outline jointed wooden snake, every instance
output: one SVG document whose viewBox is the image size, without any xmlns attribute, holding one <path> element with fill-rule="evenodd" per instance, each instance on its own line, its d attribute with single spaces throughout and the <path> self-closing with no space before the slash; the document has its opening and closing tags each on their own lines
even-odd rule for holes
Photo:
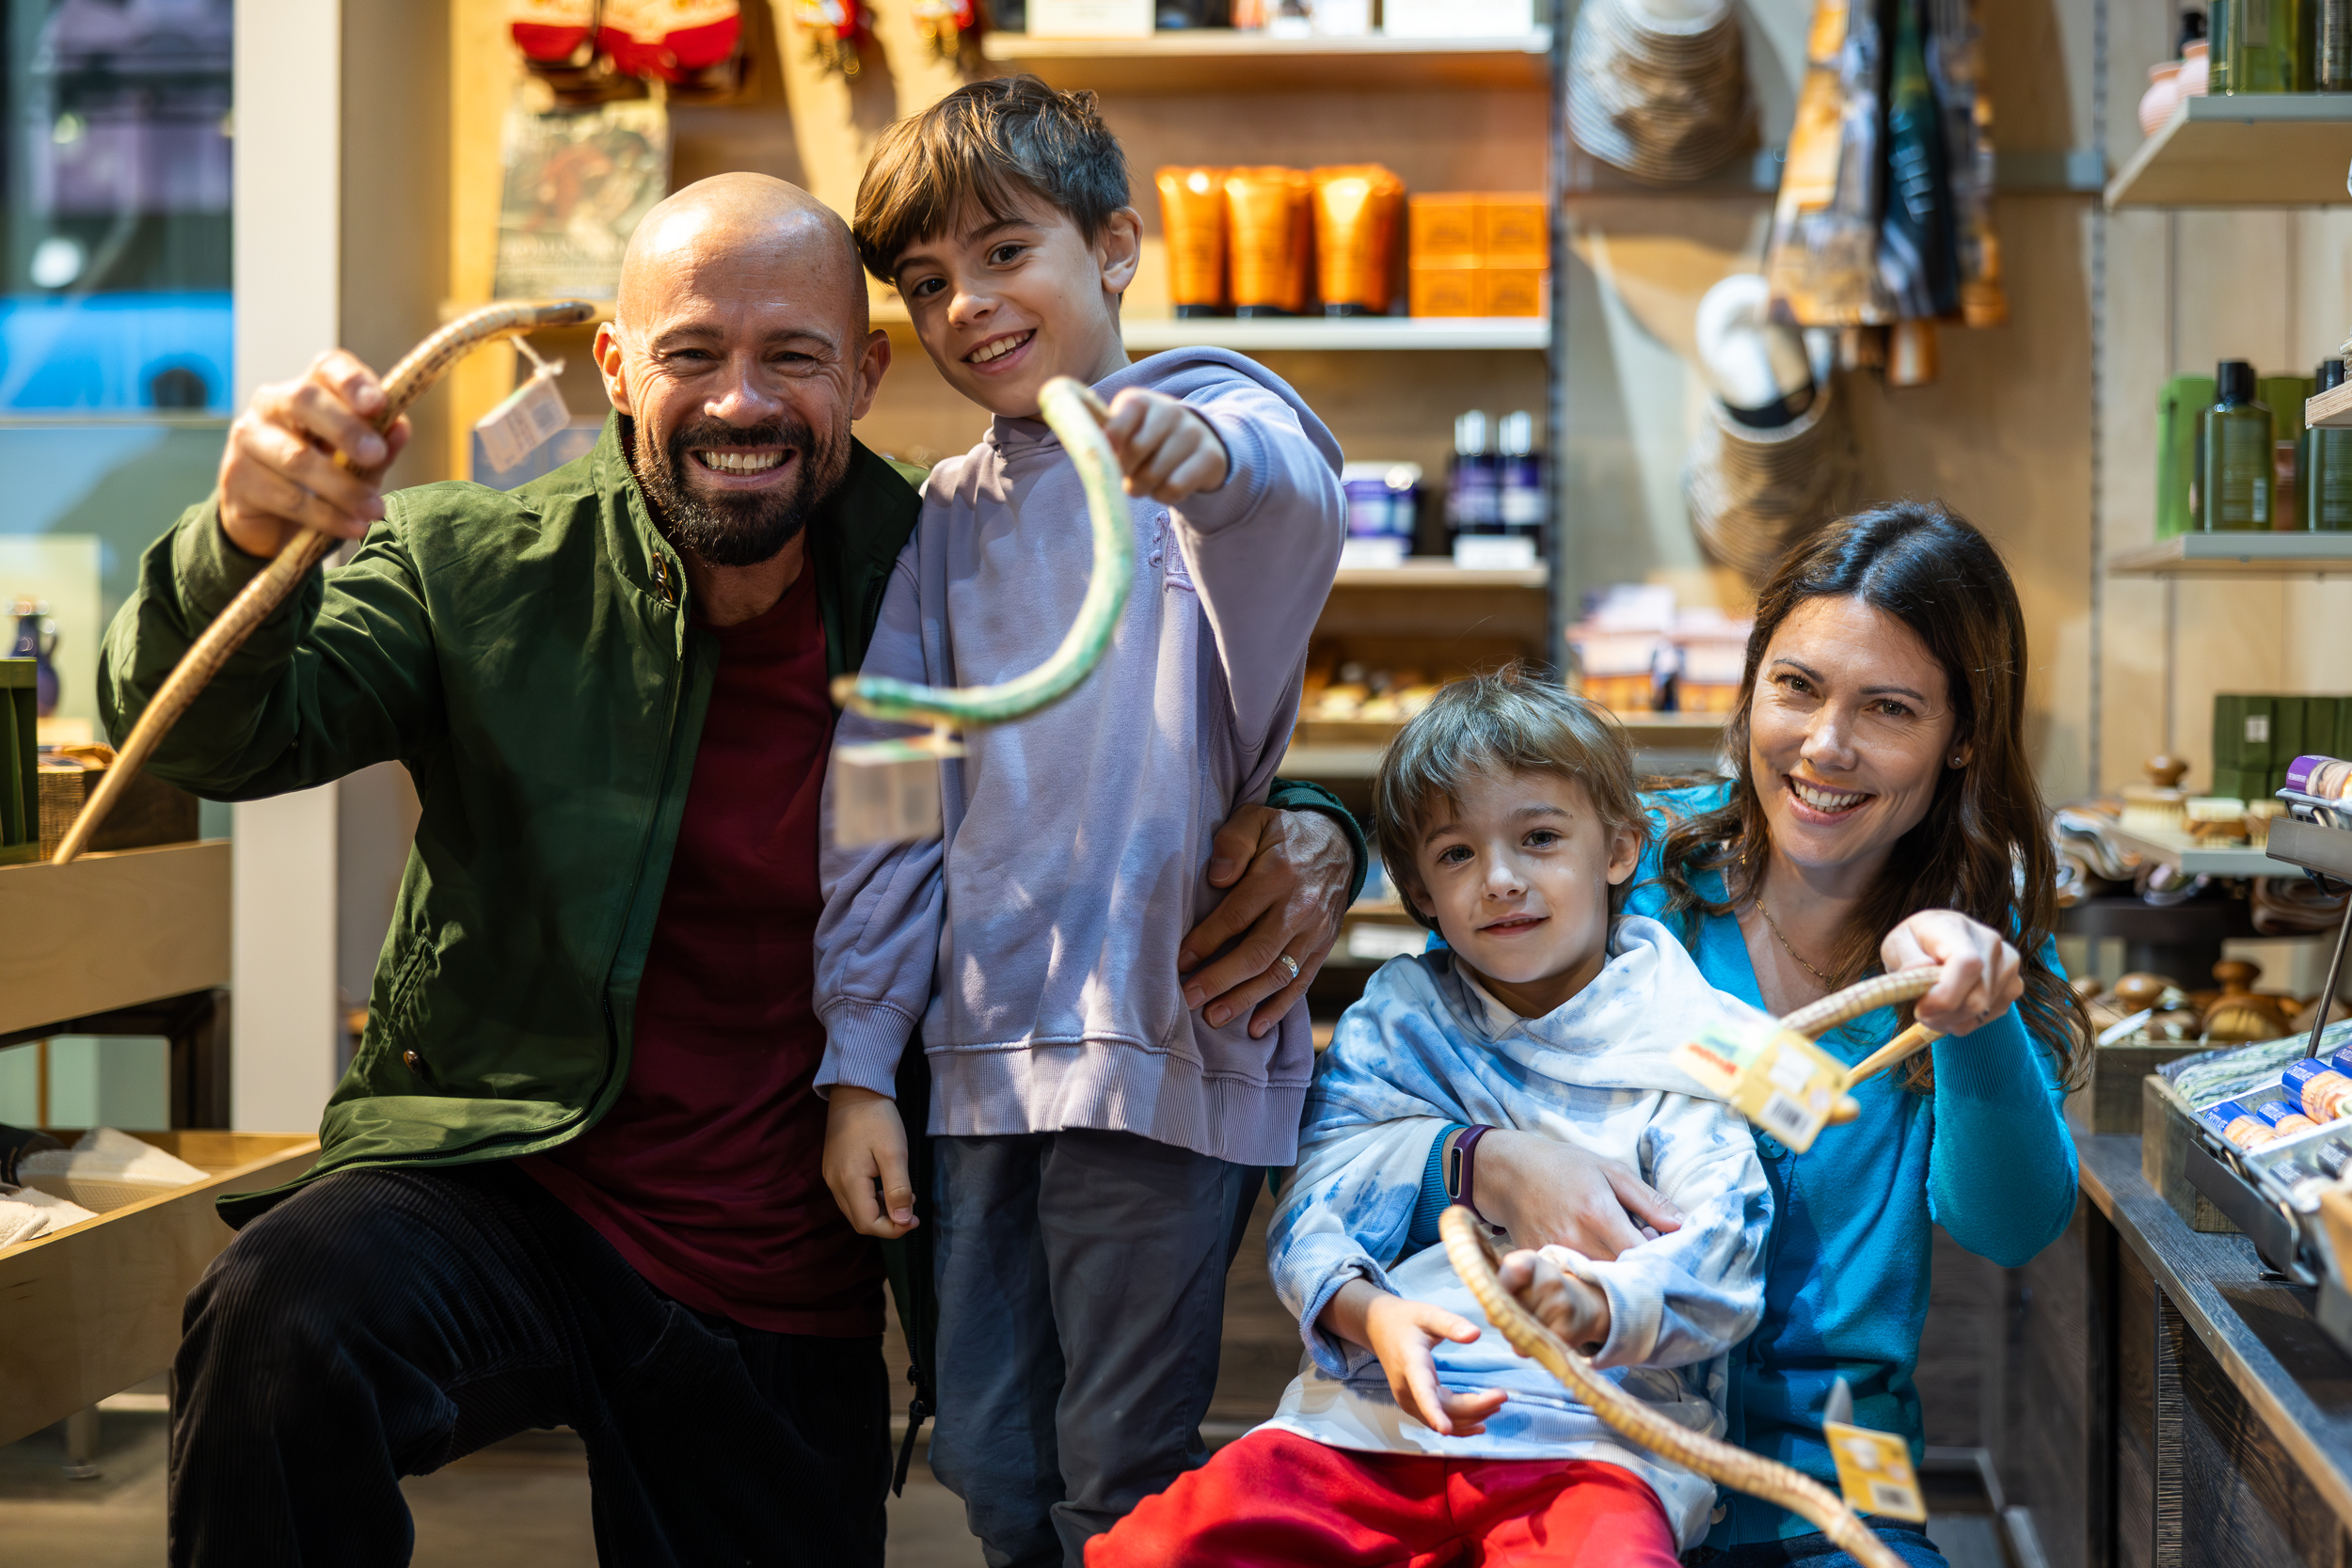
<svg viewBox="0 0 2352 1568">
<path fill-rule="evenodd" d="M 338 538 L 307 529 L 299 531 L 191 645 L 154 695 L 60 844 L 55 860 L 64 863 L 76 860 L 152 752 L 236 649 L 340 543 Z M 385 404 L 372 423 L 381 434 L 456 361 L 484 342 L 545 327 L 580 324 L 592 318 L 596 308 L 582 301 L 543 304 L 509 303 L 479 309 L 439 328 L 401 359 L 383 379 Z"/>
<path fill-rule="evenodd" d="M 1502 1285 L 1497 1271 L 1502 1258 L 1469 1209 L 1454 1204 L 1440 1216 L 1440 1232 L 1450 1263 L 1479 1303 L 1488 1321 L 1515 1350 L 1539 1363 L 1577 1395 L 1598 1418 L 1639 1446 L 1720 1483 L 1771 1501 L 1804 1518 L 1867 1568 L 1904 1568 L 1900 1560 L 1836 1494 L 1789 1466 L 1680 1426 L 1626 1393 L 1539 1320 Z M 1921 968 L 1875 976 L 1784 1017 L 1782 1026 L 1811 1037 L 1888 1004 L 1911 1000 L 1926 993 L 1940 976 L 1940 969 Z M 1857 1067 L 1848 1081 L 1858 1082 L 1937 1037 L 1934 1033 L 1915 1024 Z"/>
</svg>

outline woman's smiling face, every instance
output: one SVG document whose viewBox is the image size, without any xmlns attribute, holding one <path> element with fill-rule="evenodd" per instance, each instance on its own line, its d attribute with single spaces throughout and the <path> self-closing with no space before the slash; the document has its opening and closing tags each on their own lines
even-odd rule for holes
<svg viewBox="0 0 2352 1568">
<path fill-rule="evenodd" d="M 1792 610 L 1775 631 L 1758 667 L 1751 712 L 1749 768 L 1777 851 L 1801 870 L 1849 872 L 1872 880 L 1897 841 L 1924 817 L 1944 769 L 1953 765 L 1957 722 L 1945 671 L 1914 631 L 1897 618 L 1851 597 L 1816 597 Z"/>
</svg>

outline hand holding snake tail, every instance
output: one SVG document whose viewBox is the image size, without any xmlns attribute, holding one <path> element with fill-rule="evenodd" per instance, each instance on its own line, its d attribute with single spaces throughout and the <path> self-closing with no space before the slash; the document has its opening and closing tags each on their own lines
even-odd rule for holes
<svg viewBox="0 0 2352 1568">
<path fill-rule="evenodd" d="M 1099 664 L 1116 629 L 1129 594 L 1134 567 L 1133 533 L 1120 465 L 1103 429 L 1109 410 L 1088 387 L 1066 375 L 1047 382 L 1040 395 L 1041 413 L 1076 465 L 1087 500 L 1093 547 L 1091 577 L 1074 622 L 1059 646 L 1046 660 L 1025 673 L 990 687 L 936 688 L 879 676 L 840 676 L 831 690 L 836 704 L 877 720 L 968 728 L 1005 722 L 1041 710 L 1072 691 Z"/>
<path fill-rule="evenodd" d="M 225 662 L 341 541 L 329 535 L 306 529 L 291 540 L 194 642 L 158 689 L 60 844 L 55 859 L 60 863 L 76 860 L 153 751 Z M 449 323 L 411 350 L 383 379 L 384 407 L 372 422 L 381 434 L 457 360 L 485 342 L 543 327 L 581 324 L 593 318 L 595 307 L 582 301 L 514 303 L 487 306 Z"/>
<path fill-rule="evenodd" d="M 1518 1353 L 1537 1361 L 1580 1398 L 1602 1422 L 1654 1453 L 1727 1486 L 1762 1497 L 1804 1517 L 1867 1568 L 1903 1568 L 1900 1560 L 1836 1494 L 1793 1468 L 1681 1426 L 1626 1394 L 1542 1323 L 1500 1284 L 1498 1253 L 1469 1210 L 1455 1204 L 1440 1216 L 1440 1231 L 1450 1262 L 1490 1322 Z M 1869 978 L 1782 1017 L 1781 1026 L 1810 1038 L 1880 1007 L 1925 995 L 1941 976 L 1941 967 L 1920 967 Z M 1915 1023 L 1849 1071 L 1847 1087 L 1876 1074 L 1941 1037 L 1936 1032 Z M 1851 1120 L 1856 1109 L 1849 1097 L 1831 1119 Z"/>
</svg>

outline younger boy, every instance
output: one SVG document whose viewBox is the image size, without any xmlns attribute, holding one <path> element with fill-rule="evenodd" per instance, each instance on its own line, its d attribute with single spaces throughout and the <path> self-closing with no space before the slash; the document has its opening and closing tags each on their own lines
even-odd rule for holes
<svg viewBox="0 0 2352 1568">
<path fill-rule="evenodd" d="M 1406 907 L 1445 939 L 1445 950 L 1391 960 L 1342 1019 L 1311 1093 L 1300 1153 L 1268 1234 L 1274 1284 L 1303 1323 L 1307 1360 L 1273 1418 L 1136 1510 L 1089 1552 L 1089 1568 L 1223 1563 L 1343 1565 L 1456 1560 L 1671 1566 L 1707 1530 L 1714 1486 L 1624 1440 L 1494 1333 L 1432 1238 L 1435 1216 L 1415 1214 L 1437 1119 L 1470 1163 L 1484 1127 L 1536 1132 L 1630 1164 L 1687 1216 L 1678 1228 L 1601 1261 L 1558 1247 L 1509 1255 L 1502 1279 L 1631 1394 L 1690 1429 L 1721 1434 L 1726 1352 L 1759 1321 L 1770 1195 L 1746 1126 L 1674 1066 L 1669 1053 L 1732 1001 L 1713 991 L 1665 927 L 1616 913 L 1646 833 L 1623 736 L 1599 711 L 1553 686 L 1511 672 L 1451 684 L 1391 743 L 1375 785 L 1377 835 Z M 1475 1208 L 1475 1165 L 1448 1188 Z"/>
<path fill-rule="evenodd" d="M 961 1497 L 992 1564 L 1076 1562 L 1086 1541 L 1201 1457 L 1196 1431 L 1214 1386 L 1231 1242 L 1262 1166 L 1290 1164 L 1313 1053 L 1303 1006 L 1256 1039 L 1247 1016 L 1202 1016 L 1177 973 L 1182 937 L 1205 909 L 1212 832 L 1238 804 L 1263 799 L 1295 717 L 1310 631 L 1332 580 L 1345 525 L 1337 443 L 1294 391 L 1258 365 L 1219 350 L 1185 350 L 1129 365 L 1117 313 L 1140 251 L 1122 153 L 1085 94 L 1062 94 L 1028 78 L 972 84 L 884 134 L 859 193 L 854 232 L 870 271 L 899 288 L 927 353 L 950 385 L 996 417 L 981 444 L 930 471 L 915 534 L 897 562 L 864 671 L 935 685 L 998 682 L 1041 663 L 1074 621 L 1093 556 L 1083 494 L 1070 458 L 1036 415 L 1048 378 L 1072 374 L 1108 400 L 1137 541 L 1132 593 L 1104 661 L 1068 699 L 1018 722 L 965 734 L 966 756 L 943 766 L 944 838 L 824 854 L 816 993 L 830 1042 L 817 1083 L 830 1089 L 827 1179 L 851 1220 L 871 1234 L 900 1235 L 914 1219 L 893 1084 L 899 1053 L 919 1028 L 930 1069 L 939 1327 L 934 1473 Z M 843 743 L 898 731 L 845 716 Z"/>
</svg>

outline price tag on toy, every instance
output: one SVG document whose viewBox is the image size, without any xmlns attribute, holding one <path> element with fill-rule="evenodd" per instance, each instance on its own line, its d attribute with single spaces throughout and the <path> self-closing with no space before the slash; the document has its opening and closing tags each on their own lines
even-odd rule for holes
<svg viewBox="0 0 2352 1568">
<path fill-rule="evenodd" d="M 834 839 L 837 847 L 849 847 L 876 843 L 895 843 L 939 835 L 944 831 L 939 765 L 946 759 L 964 755 L 963 747 L 941 732 L 928 736 L 841 746 L 834 752 L 831 781 L 834 791 Z"/>
<path fill-rule="evenodd" d="M 1842 1493 L 1848 1504 L 1858 1512 L 1922 1523 L 1928 1516 L 1906 1440 L 1900 1435 L 1837 1421 L 1825 1421 L 1822 1429 L 1834 1457 Z"/>
<path fill-rule="evenodd" d="M 1739 1020 L 1726 1018 L 1709 1024 L 1696 1039 L 1676 1049 L 1675 1063 L 1756 1124 L 1800 1153 L 1809 1148 L 1824 1126 L 1846 1085 L 1847 1067 L 1804 1037 L 1767 1019 Z"/>
<path fill-rule="evenodd" d="M 524 385 L 478 420 L 474 430 L 482 440 L 484 453 L 493 469 L 503 470 L 516 467 L 536 449 L 568 425 L 571 418 L 558 384 L 564 361 L 545 361 L 519 339 L 516 345 L 535 368 Z"/>
</svg>

